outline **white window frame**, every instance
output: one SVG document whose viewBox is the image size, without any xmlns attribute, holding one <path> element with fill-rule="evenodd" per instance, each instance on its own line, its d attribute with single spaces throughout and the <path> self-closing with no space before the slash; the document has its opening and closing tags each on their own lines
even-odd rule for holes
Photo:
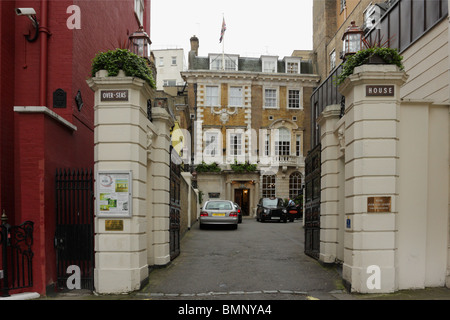
<svg viewBox="0 0 450 320">
<path fill-rule="evenodd" d="M 219 106 L 220 96 L 220 90 L 219 86 L 206 86 L 205 89 L 205 106 L 207 106 L 214 107 Z M 213 88 L 217 90 L 217 94 L 213 92 Z"/>
<path fill-rule="evenodd" d="M 226 55 L 224 56 L 220 54 L 210 54 L 209 56 L 209 60 L 210 70 L 218 71 L 222 71 L 222 66 L 224 58 L 225 60 L 225 71 L 238 71 L 238 62 L 239 56 L 237 55 Z"/>
<path fill-rule="evenodd" d="M 334 70 L 336 67 L 336 51 L 337 50 L 333 49 L 330 54 L 329 56 L 330 60 L 330 72 Z"/>
<path fill-rule="evenodd" d="M 231 157 L 239 157 L 243 155 L 244 153 L 244 145 L 243 141 L 244 134 L 241 132 L 229 132 L 228 137 L 228 146 L 227 151 L 228 149 L 228 155 Z"/>
<path fill-rule="evenodd" d="M 209 131 L 205 131 L 204 136 L 205 145 L 204 146 L 204 156 L 207 158 L 212 159 L 220 157 L 222 153 L 221 152 L 221 140 L 220 142 L 221 137 L 220 132 L 216 130 L 207 130 Z"/>
<path fill-rule="evenodd" d="M 134 3 L 134 10 L 139 23 L 143 26 L 144 14 L 145 7 L 144 0 L 135 0 Z"/>
<path fill-rule="evenodd" d="M 277 73 L 278 71 L 278 57 L 272 56 L 274 57 L 268 56 L 264 57 L 261 57 L 262 63 L 262 72 L 265 73 Z"/>
<path fill-rule="evenodd" d="M 158 64 L 159 67 L 164 67 L 164 57 L 160 57 L 158 58 L 159 62 L 159 66 Z"/>
<path fill-rule="evenodd" d="M 301 58 L 286 57 L 285 60 L 285 72 L 288 74 L 300 74 L 301 72 Z M 290 65 L 291 65 L 294 64 L 298 67 L 294 70 L 291 70 Z"/>
<path fill-rule="evenodd" d="M 303 110 L 303 88 L 288 88 L 287 91 L 286 102 L 287 100 L 287 109 L 294 110 Z M 291 104 L 291 94 L 290 96 L 291 91 L 298 91 L 298 107 L 292 107 Z"/>
<path fill-rule="evenodd" d="M 229 106 L 236 107 L 241 107 L 243 106 L 244 96 L 244 91 L 242 86 L 230 86 L 229 89 Z"/>
<path fill-rule="evenodd" d="M 292 134 L 290 130 L 288 128 L 284 127 L 280 127 L 276 132 L 275 145 L 275 155 L 278 156 L 289 156 L 291 153 L 291 138 Z M 283 134 L 288 132 L 288 135 Z"/>
<path fill-rule="evenodd" d="M 172 56 L 171 59 L 171 66 L 177 66 L 177 56 Z"/>
<path fill-rule="evenodd" d="M 296 155 L 297 157 L 301 157 L 303 155 L 302 148 L 302 136 L 301 134 L 297 134 L 296 137 L 296 142 L 295 140 L 296 146 L 295 144 L 296 151 Z"/>
<path fill-rule="evenodd" d="M 279 90 L 278 88 L 270 87 L 266 87 L 263 89 L 264 99 L 264 109 L 279 109 Z M 270 96 L 268 100 L 267 93 L 269 90 L 275 92 L 275 98 L 271 97 Z M 273 104 L 268 105 L 269 100 L 270 101 L 275 101 L 275 106 L 271 105 Z"/>
</svg>

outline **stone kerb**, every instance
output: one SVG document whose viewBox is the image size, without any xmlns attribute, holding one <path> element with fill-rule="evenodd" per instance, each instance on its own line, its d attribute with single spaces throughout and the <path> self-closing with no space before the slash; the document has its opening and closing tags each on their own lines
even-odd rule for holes
<svg viewBox="0 0 450 320">
<path fill-rule="evenodd" d="M 94 279 L 96 292 L 104 294 L 127 293 L 139 289 L 148 278 L 147 251 L 147 204 L 146 200 L 147 186 L 147 129 L 152 125 L 147 118 L 147 100 L 152 97 L 152 90 L 143 80 L 131 77 L 126 77 L 122 72 L 116 77 L 107 77 L 105 71 L 100 71 L 92 78 L 87 81 L 91 89 L 95 91 L 94 122 L 94 169 L 96 173 L 108 174 L 112 176 L 118 172 L 130 173 L 131 206 L 127 214 L 123 215 L 124 210 L 116 215 L 113 211 L 109 216 L 104 211 L 99 212 L 99 195 L 96 194 L 95 209 L 95 262 Z M 116 195 L 118 203 L 120 198 L 112 191 L 110 195 L 112 200 Z M 95 193 L 100 188 L 96 180 Z"/>
<path fill-rule="evenodd" d="M 393 65 L 364 65 L 354 69 L 354 74 L 347 78 L 339 89 L 346 98 L 345 118 L 345 221 L 343 278 L 353 292 L 369 293 L 380 292 L 394 292 L 398 287 L 396 276 L 396 217 L 398 213 L 397 202 L 399 196 L 398 187 L 399 174 L 398 169 L 398 129 L 400 106 L 400 88 L 407 79 L 406 74 Z M 371 271 L 374 266 L 381 272 L 373 277 Z"/>
</svg>

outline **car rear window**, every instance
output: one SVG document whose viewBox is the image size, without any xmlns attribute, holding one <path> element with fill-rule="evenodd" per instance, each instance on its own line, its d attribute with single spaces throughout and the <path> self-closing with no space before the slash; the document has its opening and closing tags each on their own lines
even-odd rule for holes
<svg viewBox="0 0 450 320">
<path fill-rule="evenodd" d="M 231 203 L 223 201 L 216 201 L 212 202 L 208 202 L 205 209 L 212 210 L 231 210 L 232 208 Z"/>
<path fill-rule="evenodd" d="M 263 206 L 270 207 L 277 207 L 278 201 L 278 199 L 274 198 L 276 199 L 263 199 Z"/>
</svg>

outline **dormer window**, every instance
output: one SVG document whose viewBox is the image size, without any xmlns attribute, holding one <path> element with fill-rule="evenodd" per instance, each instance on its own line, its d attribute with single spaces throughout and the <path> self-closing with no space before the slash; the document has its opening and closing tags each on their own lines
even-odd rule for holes
<svg viewBox="0 0 450 320">
<path fill-rule="evenodd" d="M 210 70 L 221 71 L 238 71 L 238 62 L 239 56 L 237 55 L 230 55 L 224 54 L 226 55 L 218 54 L 210 54 L 209 56 Z"/>
<path fill-rule="evenodd" d="M 301 72 L 300 67 L 301 63 L 301 59 L 300 58 L 296 58 L 289 57 L 285 58 L 285 63 L 286 73 L 293 74 L 300 74 Z"/>
<path fill-rule="evenodd" d="M 276 73 L 278 72 L 277 67 L 278 61 L 278 57 L 276 56 L 263 56 L 261 57 L 262 63 L 262 72 L 267 73 Z"/>
</svg>

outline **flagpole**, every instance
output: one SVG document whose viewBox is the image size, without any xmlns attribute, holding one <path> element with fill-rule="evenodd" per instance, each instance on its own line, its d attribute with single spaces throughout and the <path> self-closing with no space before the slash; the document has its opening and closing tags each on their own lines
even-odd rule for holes
<svg viewBox="0 0 450 320">
<path fill-rule="evenodd" d="M 223 35 L 222 46 L 222 71 L 226 70 L 225 69 L 225 53 L 224 55 L 225 48 L 224 43 L 225 45 L 225 35 Z M 224 18 L 224 12 L 223 15 L 223 21 L 225 21 Z"/>
</svg>

